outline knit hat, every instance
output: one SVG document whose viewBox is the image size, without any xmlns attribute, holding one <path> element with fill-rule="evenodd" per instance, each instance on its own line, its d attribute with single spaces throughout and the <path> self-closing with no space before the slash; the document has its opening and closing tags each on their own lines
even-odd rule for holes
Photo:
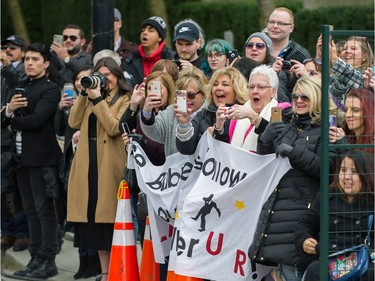
<svg viewBox="0 0 375 281">
<path fill-rule="evenodd" d="M 117 20 L 122 20 L 122 16 L 120 12 L 117 8 L 114 8 L 114 19 Z"/>
<path fill-rule="evenodd" d="M 20 47 L 21 49 L 25 51 L 27 47 L 27 45 L 23 38 L 17 35 L 12 35 L 8 37 L 5 40 L 1 41 L 1 45 L 5 45 L 8 41 L 9 42 L 15 45 Z"/>
<path fill-rule="evenodd" d="M 252 34 L 251 34 L 246 41 L 245 46 L 249 42 L 251 38 L 256 37 L 257 37 L 263 40 L 265 43 L 267 47 L 269 53 L 272 54 L 272 42 L 268 35 L 266 33 L 262 32 L 257 32 Z"/>
<path fill-rule="evenodd" d="M 143 21 L 141 25 L 141 29 L 149 25 L 156 29 L 160 37 L 164 40 L 166 36 L 166 29 L 167 27 L 165 22 L 161 17 L 155 16 L 153 16 Z"/>
<path fill-rule="evenodd" d="M 192 42 L 195 40 L 199 38 L 199 31 L 195 24 L 194 24 L 190 22 L 184 22 L 186 23 L 182 23 L 176 28 L 175 33 L 173 40 L 174 41 L 181 39 L 186 40 L 190 42 Z"/>
</svg>

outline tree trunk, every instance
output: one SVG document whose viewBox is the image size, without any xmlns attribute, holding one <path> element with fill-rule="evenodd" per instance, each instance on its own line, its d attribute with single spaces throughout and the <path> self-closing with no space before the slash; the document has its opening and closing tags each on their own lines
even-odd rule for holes
<svg viewBox="0 0 375 281">
<path fill-rule="evenodd" d="M 13 26 L 15 31 L 15 34 L 21 36 L 29 45 L 30 41 L 28 34 L 25 24 L 24 19 L 20 5 L 19 0 L 7 0 L 12 21 Z"/>
<path fill-rule="evenodd" d="M 150 0 L 150 11 L 153 17 L 154 16 L 160 16 L 164 20 L 167 25 L 167 35 L 165 39 L 165 43 L 170 49 L 171 45 L 170 31 L 173 30 L 173 27 L 169 26 L 168 21 L 168 17 L 164 0 Z"/>
<path fill-rule="evenodd" d="M 267 27 L 267 22 L 268 18 L 272 11 L 276 8 L 275 1 L 276 0 L 257 0 L 259 9 L 259 22 L 260 30 L 262 30 Z"/>
</svg>

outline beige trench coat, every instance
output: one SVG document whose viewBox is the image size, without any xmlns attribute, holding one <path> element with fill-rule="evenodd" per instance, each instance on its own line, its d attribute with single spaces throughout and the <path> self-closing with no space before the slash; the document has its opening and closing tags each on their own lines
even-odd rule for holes
<svg viewBox="0 0 375 281">
<path fill-rule="evenodd" d="M 67 217 L 67 221 L 78 222 L 88 222 L 87 214 L 88 202 L 88 177 L 89 157 L 88 134 L 88 122 L 90 113 L 94 113 L 97 118 L 97 155 L 98 177 L 98 198 L 95 216 L 95 223 L 114 223 L 117 205 L 117 190 L 123 174 L 124 169 L 127 163 L 127 158 L 124 144 L 119 129 L 119 120 L 126 109 L 129 105 L 130 99 L 127 95 L 120 96 L 114 104 L 108 105 L 107 100 L 102 100 L 94 106 L 86 96 L 79 95 L 71 109 L 69 120 L 69 125 L 73 128 L 80 129 L 80 137 L 72 164 L 68 184 Z"/>
</svg>

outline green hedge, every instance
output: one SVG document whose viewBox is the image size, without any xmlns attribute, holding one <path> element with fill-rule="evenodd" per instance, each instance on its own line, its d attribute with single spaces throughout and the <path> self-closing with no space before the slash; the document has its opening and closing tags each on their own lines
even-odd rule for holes
<svg viewBox="0 0 375 281">
<path fill-rule="evenodd" d="M 182 19 L 191 18 L 197 21 L 205 31 L 207 41 L 214 38 L 222 38 L 224 30 L 233 30 L 235 47 L 241 51 L 246 38 L 252 33 L 265 28 L 259 26 L 259 12 L 256 4 L 249 2 L 230 3 L 224 2 L 216 3 L 196 2 L 184 2 L 176 5 L 173 0 L 167 0 L 168 5 L 167 9 L 169 16 L 169 32 L 172 37 L 173 26 Z M 291 37 L 304 46 L 314 55 L 316 40 L 323 24 L 333 24 L 337 30 L 372 30 L 374 26 L 374 5 L 366 6 L 322 8 L 314 10 L 302 10 L 300 1 L 277 1 L 277 6 L 286 6 L 295 13 L 295 30 Z M 40 41 L 51 44 L 53 34 L 60 33 L 66 24 L 73 23 L 81 25 L 90 39 L 91 29 L 91 1 L 80 1 L 70 0 L 58 1 L 28 0 L 21 2 L 24 17 L 31 41 Z M 126 38 L 134 42 L 139 42 L 139 26 L 142 21 L 151 15 L 147 8 L 147 0 L 137 0 L 135 6 L 133 1 L 122 1 L 116 0 L 114 5 L 119 8 L 122 13 L 124 22 L 123 33 Z M 1 19 L 2 33 L 4 37 L 15 32 L 12 27 L 7 5 L 7 1 L 1 1 L 2 15 Z"/>
</svg>

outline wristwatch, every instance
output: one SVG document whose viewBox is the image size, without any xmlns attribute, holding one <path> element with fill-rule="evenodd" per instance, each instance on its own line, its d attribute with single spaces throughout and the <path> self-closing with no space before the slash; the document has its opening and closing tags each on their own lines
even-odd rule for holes
<svg viewBox="0 0 375 281">
<path fill-rule="evenodd" d="M 65 63 L 69 63 L 70 59 L 70 56 L 66 56 L 68 57 L 65 57 L 64 61 Z"/>
</svg>

